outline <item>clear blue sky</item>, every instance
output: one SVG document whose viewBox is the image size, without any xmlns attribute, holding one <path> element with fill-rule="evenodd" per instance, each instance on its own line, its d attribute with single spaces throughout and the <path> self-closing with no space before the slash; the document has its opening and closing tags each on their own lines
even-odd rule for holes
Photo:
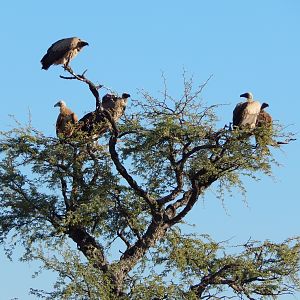
<svg viewBox="0 0 300 300">
<path fill-rule="evenodd" d="M 6 129 L 14 122 L 7 116 L 13 114 L 19 121 L 26 122 L 30 111 L 33 125 L 48 135 L 55 136 L 54 126 L 58 111 L 52 107 L 58 99 L 63 99 L 80 116 L 94 108 L 94 100 L 86 86 L 77 82 L 61 80 L 58 76 L 63 72 L 60 67 L 50 68 L 47 72 L 41 70 L 40 60 L 51 43 L 61 38 L 75 36 L 85 39 L 89 44 L 71 64 L 74 69 L 80 71 L 88 69 L 87 75 L 91 80 L 105 85 L 120 93 L 129 92 L 134 99 L 138 97 L 137 90 L 143 88 L 155 94 L 162 87 L 161 72 L 167 77 L 170 94 L 179 95 L 182 87 L 181 75 L 184 67 L 194 77 L 196 82 L 202 83 L 213 73 L 212 78 L 203 93 L 203 98 L 210 104 L 222 103 L 231 104 L 219 110 L 220 121 L 227 124 L 231 117 L 231 113 L 242 92 L 252 91 L 255 97 L 270 104 L 269 111 L 276 120 L 291 127 L 294 132 L 299 132 L 300 88 L 300 0 L 259 0 L 243 1 L 239 0 L 147 1 L 21 1 L 12 0 L 0 2 L 1 50 L 1 95 L 0 130 Z M 277 151 L 277 156 L 283 167 L 274 168 L 275 180 L 262 176 L 260 182 L 247 181 L 248 197 L 246 206 L 240 193 L 225 199 L 226 212 L 212 191 L 208 191 L 205 198 L 199 202 L 189 217 L 189 222 L 197 224 L 196 232 L 209 234 L 216 240 L 232 239 L 233 245 L 251 239 L 281 241 L 291 236 L 300 235 L 299 220 L 300 203 L 299 196 L 299 140 L 283 147 L 284 152 Z M 37 280 L 32 280 L 31 275 L 36 269 L 35 264 L 19 263 L 16 256 L 14 262 L 9 262 L 1 253 L 0 258 L 0 282 L 1 300 L 17 297 L 21 300 L 35 299 L 27 294 L 29 287 L 40 288 L 49 286 L 53 277 L 46 274 Z M 286 296 L 280 299 L 294 299 Z"/>
</svg>

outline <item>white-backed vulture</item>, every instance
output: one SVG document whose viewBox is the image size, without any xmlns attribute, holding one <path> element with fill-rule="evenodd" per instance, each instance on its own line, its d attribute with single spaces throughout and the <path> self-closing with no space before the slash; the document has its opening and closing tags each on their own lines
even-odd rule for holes
<svg viewBox="0 0 300 300">
<path fill-rule="evenodd" d="M 244 97 L 248 101 L 237 104 L 233 112 L 233 126 L 242 127 L 247 125 L 251 128 L 255 128 L 258 115 L 260 112 L 261 106 L 259 102 L 258 101 L 254 101 L 252 93 L 248 92 L 247 93 L 241 94 L 240 97 Z"/>
<path fill-rule="evenodd" d="M 74 130 L 74 125 L 78 122 L 78 118 L 76 114 L 69 109 L 64 101 L 58 101 L 54 106 L 54 107 L 58 107 L 60 108 L 60 112 L 57 119 L 56 124 L 56 135 L 59 136 L 63 135 L 65 137 L 70 137 L 72 134 Z"/>
<path fill-rule="evenodd" d="M 76 37 L 70 37 L 72 38 L 68 38 L 62 39 L 52 44 L 45 54 L 41 60 L 42 68 L 43 69 L 47 70 L 51 65 L 57 65 L 61 64 L 65 67 L 67 67 L 69 63 L 78 53 L 84 46 L 88 45 L 88 43 Z"/>
<path fill-rule="evenodd" d="M 87 114 L 79 120 L 79 128 L 83 131 L 93 135 L 96 138 L 106 132 L 110 128 L 109 124 L 105 122 L 105 119 L 102 113 L 98 111 L 94 111 Z M 116 96 L 111 94 L 106 94 L 102 99 L 102 105 L 103 109 L 109 111 L 114 121 L 117 122 L 124 113 L 126 108 L 128 99 L 130 95 L 124 92 L 120 98 Z"/>
<path fill-rule="evenodd" d="M 272 119 L 271 115 L 264 110 L 267 106 L 268 107 L 270 106 L 266 103 L 263 103 L 261 106 L 260 112 L 257 118 L 256 125 L 257 127 L 266 126 L 272 126 Z"/>
</svg>

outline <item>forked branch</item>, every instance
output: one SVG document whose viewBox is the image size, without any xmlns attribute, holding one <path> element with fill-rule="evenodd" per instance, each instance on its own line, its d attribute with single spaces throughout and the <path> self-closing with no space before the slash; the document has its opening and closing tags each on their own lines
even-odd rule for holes
<svg viewBox="0 0 300 300">
<path fill-rule="evenodd" d="M 101 105 L 100 96 L 98 90 L 104 86 L 102 85 L 96 85 L 91 81 L 85 77 L 86 70 L 80 75 L 76 74 L 72 69 L 70 66 L 68 66 L 64 67 L 65 70 L 73 76 L 64 76 L 60 75 L 60 78 L 69 80 L 73 80 L 75 79 L 84 82 L 88 85 L 90 90 L 94 96 L 96 100 L 96 110 L 100 109 L 101 111 Z"/>
</svg>

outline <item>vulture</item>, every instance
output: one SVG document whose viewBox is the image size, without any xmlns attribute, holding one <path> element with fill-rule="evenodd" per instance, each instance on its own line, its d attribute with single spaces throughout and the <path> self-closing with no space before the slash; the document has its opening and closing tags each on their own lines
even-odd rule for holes
<svg viewBox="0 0 300 300">
<path fill-rule="evenodd" d="M 115 122 L 117 122 L 124 113 L 125 109 L 127 105 L 127 100 L 130 96 L 130 94 L 124 93 L 123 92 L 122 97 L 117 97 L 115 96 L 110 94 L 106 94 L 102 99 L 102 105 L 103 109 L 108 110 L 112 116 Z"/>
<path fill-rule="evenodd" d="M 88 45 L 88 43 L 76 37 L 70 37 L 72 38 L 68 38 L 62 39 L 52 44 L 45 55 L 44 55 L 42 59 L 41 58 L 42 69 L 46 70 L 52 65 L 57 65 L 61 64 L 65 66 L 66 68 L 69 64 L 70 60 L 72 60 L 84 46 Z"/>
<path fill-rule="evenodd" d="M 93 137 L 97 138 L 104 133 L 109 129 L 109 125 L 105 121 L 105 119 L 100 111 L 94 111 L 87 114 L 79 120 L 79 127 L 81 130 L 90 134 L 95 130 Z M 124 92 L 120 98 L 112 94 L 107 94 L 103 96 L 102 101 L 102 105 L 103 109 L 108 111 L 111 115 L 114 121 L 117 122 L 124 113 L 127 104 L 127 100 L 131 95 Z M 101 127 L 101 123 L 103 124 Z"/>
<path fill-rule="evenodd" d="M 78 122 L 78 118 L 76 114 L 69 109 L 64 101 L 58 101 L 54 106 L 54 107 L 58 107 L 60 108 L 60 112 L 57 119 L 56 124 L 56 135 L 58 136 L 62 135 L 65 137 L 70 137 L 72 134 L 74 130 L 74 125 Z"/>
<path fill-rule="evenodd" d="M 271 115 L 264 110 L 266 108 L 270 106 L 266 103 L 263 103 L 261 106 L 260 112 L 257 118 L 256 125 L 258 127 L 260 127 L 264 125 L 269 126 L 273 125 L 272 124 L 272 119 Z"/>
<path fill-rule="evenodd" d="M 262 129 L 255 133 L 255 135 L 256 143 L 260 145 L 264 151 L 268 151 L 266 147 L 266 145 L 274 145 L 277 143 L 273 140 L 272 136 L 273 134 L 272 119 L 271 115 L 264 110 L 265 108 L 269 106 L 267 103 L 263 103 L 261 106 L 260 112 L 257 118 L 256 125 L 257 128 L 261 128 Z"/>
<path fill-rule="evenodd" d="M 252 93 L 248 92 L 247 93 L 241 94 L 240 97 L 244 97 L 248 100 L 245 102 L 238 103 L 235 108 L 233 112 L 233 126 L 239 127 L 248 126 L 251 128 L 255 128 L 258 115 L 259 115 L 261 107 L 260 103 L 258 101 L 254 101 Z"/>
</svg>

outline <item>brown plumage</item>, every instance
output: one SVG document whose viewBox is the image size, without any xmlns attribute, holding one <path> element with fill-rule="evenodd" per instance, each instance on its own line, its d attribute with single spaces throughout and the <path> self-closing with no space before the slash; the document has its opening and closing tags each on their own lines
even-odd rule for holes
<svg viewBox="0 0 300 300">
<path fill-rule="evenodd" d="M 79 120 L 79 126 L 82 131 L 92 134 L 96 138 L 105 133 L 109 128 L 109 124 L 105 122 L 105 119 L 103 115 L 100 111 L 94 111 L 87 114 Z M 122 97 L 118 97 L 114 95 L 110 94 L 106 94 L 102 99 L 102 105 L 103 109 L 108 111 L 111 115 L 114 121 L 117 122 L 124 113 L 127 103 L 127 99 L 131 96 L 128 94 L 123 92 Z"/>
<path fill-rule="evenodd" d="M 256 126 L 260 127 L 265 125 L 270 126 L 272 125 L 272 119 L 271 115 L 264 110 L 266 107 L 270 107 L 269 106 L 267 103 L 263 103 L 261 107 L 260 112 L 257 118 L 256 125 Z"/>
<path fill-rule="evenodd" d="M 267 145 L 275 145 L 276 143 L 273 139 L 272 134 L 273 136 L 273 132 L 272 119 L 271 115 L 264 110 L 265 108 L 269 106 L 267 103 L 263 103 L 261 107 L 261 109 L 257 119 L 256 126 L 259 130 L 255 132 L 255 137 L 257 145 L 260 145 L 263 151 L 269 153 L 269 151 Z"/>
<path fill-rule="evenodd" d="M 112 116 L 115 122 L 117 122 L 124 113 L 125 110 L 127 105 L 127 99 L 131 96 L 128 94 L 123 92 L 122 97 L 117 97 L 115 96 L 110 94 L 106 94 L 102 99 L 102 105 L 103 109 L 108 110 Z"/>
<path fill-rule="evenodd" d="M 78 118 L 76 114 L 69 109 L 64 101 L 58 101 L 54 106 L 54 107 L 58 107 L 60 108 L 60 112 L 57 119 L 56 126 L 56 135 L 59 136 L 70 137 L 72 134 L 74 130 L 74 125 L 78 122 Z"/>
<path fill-rule="evenodd" d="M 78 53 L 84 46 L 88 45 L 88 43 L 76 37 L 70 37 L 72 38 L 68 38 L 62 39 L 52 44 L 45 54 L 41 60 L 42 68 L 43 69 L 47 70 L 51 65 L 57 65 L 61 64 L 67 67 L 69 63 Z"/>
<path fill-rule="evenodd" d="M 261 106 L 259 102 L 253 100 L 253 96 L 252 93 L 249 92 L 242 94 L 239 96 L 247 99 L 247 101 L 245 102 L 238 103 L 235 108 L 233 112 L 233 126 L 241 127 L 246 125 L 250 127 L 251 128 L 255 128 L 258 115 L 260 111 Z"/>
<path fill-rule="evenodd" d="M 233 111 L 233 126 L 240 126 L 241 121 L 242 117 L 242 113 L 247 105 L 247 102 L 242 102 L 238 103 Z"/>
</svg>

